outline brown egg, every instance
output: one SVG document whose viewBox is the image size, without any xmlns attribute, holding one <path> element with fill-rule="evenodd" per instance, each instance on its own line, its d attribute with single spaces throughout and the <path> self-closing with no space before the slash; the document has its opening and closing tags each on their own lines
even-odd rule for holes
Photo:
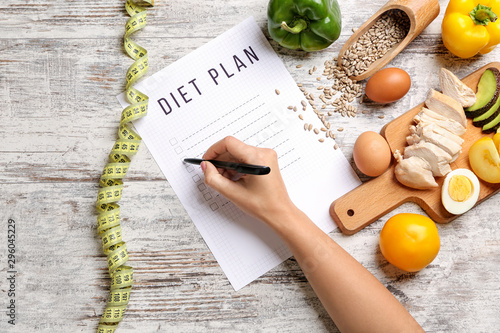
<svg viewBox="0 0 500 333">
<path fill-rule="evenodd" d="M 391 161 L 391 152 L 387 141 L 378 133 L 372 131 L 368 131 L 361 134 L 357 139 L 354 145 L 353 152 L 353 157 L 356 165 L 361 172 L 369 176 L 374 177 L 381 175 L 389 166 Z"/>
<path fill-rule="evenodd" d="M 411 79 L 407 72 L 398 68 L 387 68 L 379 71 L 372 76 L 368 81 L 365 88 L 365 92 L 366 96 L 375 102 L 382 103 L 390 103 L 398 100 L 407 94 L 411 86 Z"/>
</svg>

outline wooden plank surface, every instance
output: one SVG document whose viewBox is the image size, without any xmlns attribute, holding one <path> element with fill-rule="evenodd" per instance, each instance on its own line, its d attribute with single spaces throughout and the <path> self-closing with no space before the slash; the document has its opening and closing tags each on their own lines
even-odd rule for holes
<svg viewBox="0 0 500 333">
<path fill-rule="evenodd" d="M 94 210 L 98 179 L 116 135 L 121 110 L 115 96 L 123 90 L 125 71 L 132 62 L 124 53 L 121 44 L 126 16 L 123 1 L 15 0 L 0 4 L 0 221 L 2 228 L 0 247 L 0 307 L 7 309 L 7 220 L 16 220 L 16 253 L 17 263 L 16 290 L 17 320 L 15 326 L 9 325 L 4 310 L 0 318 L 0 332 L 93 332 L 105 305 L 109 281 L 95 226 L 96 214 Z M 125 319 L 117 332 L 337 332 L 295 261 L 291 258 L 238 292 L 234 292 L 218 265 L 147 149 L 144 145 L 133 161 L 127 178 L 122 201 L 122 226 L 137 281 Z M 387 286 L 428 332 L 491 332 L 500 330 L 500 289 L 497 281 L 500 271 L 500 220 L 497 214 L 500 198 L 497 194 L 449 224 L 438 226 L 442 243 L 440 254 L 431 265 L 417 274 L 404 273 L 385 262 L 378 248 L 378 236 L 384 222 L 394 214 L 402 212 L 424 213 L 417 205 L 406 203 L 353 236 L 344 236 L 337 230 L 330 235 Z M 196 1 L 158 2 L 149 12 L 148 26 L 133 38 L 149 50 L 151 75 L 252 15 L 267 36 L 266 17 L 267 0 Z M 407 71 L 413 80 L 410 93 L 401 100 L 386 106 L 366 103 L 359 106 L 360 114 L 355 118 L 344 118 L 336 113 L 331 120 L 333 127 L 345 130 L 336 132 L 338 145 L 352 165 L 352 147 L 358 135 L 367 130 L 379 131 L 387 123 L 421 102 L 430 87 L 438 88 L 438 69 L 443 65 L 461 77 L 499 58 L 499 50 L 474 59 L 459 59 L 449 54 L 441 43 L 440 24 L 448 1 L 440 0 L 441 13 L 432 24 L 389 64 Z M 343 18 L 343 31 L 338 41 L 326 50 L 308 54 L 283 49 L 275 43 L 271 44 L 296 81 L 313 91 L 319 82 L 307 71 L 315 65 L 322 71 L 324 61 L 334 57 L 351 33 L 382 6 L 385 0 L 340 1 Z"/>
</svg>

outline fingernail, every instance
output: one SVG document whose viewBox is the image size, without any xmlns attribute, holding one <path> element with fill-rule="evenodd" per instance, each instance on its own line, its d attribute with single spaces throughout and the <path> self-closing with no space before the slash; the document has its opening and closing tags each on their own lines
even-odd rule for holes
<svg viewBox="0 0 500 333">
<path fill-rule="evenodd" d="M 200 165 L 203 172 L 205 173 L 206 167 L 206 163 L 204 160 Z"/>
</svg>

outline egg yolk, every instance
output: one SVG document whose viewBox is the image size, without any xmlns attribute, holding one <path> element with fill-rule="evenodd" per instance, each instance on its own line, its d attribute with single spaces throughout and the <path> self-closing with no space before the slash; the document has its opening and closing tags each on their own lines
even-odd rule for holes
<svg viewBox="0 0 500 333">
<path fill-rule="evenodd" d="M 452 200 L 462 202 L 466 200 L 471 196 L 473 187 L 472 183 L 468 177 L 461 175 L 454 175 L 449 182 L 448 189 L 448 193 Z"/>
</svg>

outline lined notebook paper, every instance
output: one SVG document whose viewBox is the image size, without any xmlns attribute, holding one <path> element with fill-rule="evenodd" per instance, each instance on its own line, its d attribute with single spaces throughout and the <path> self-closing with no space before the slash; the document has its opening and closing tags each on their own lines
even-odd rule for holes
<svg viewBox="0 0 500 333">
<path fill-rule="evenodd" d="M 282 241 L 264 224 L 246 215 L 227 199 L 205 185 L 200 166 L 187 165 L 182 162 L 185 157 L 200 158 L 210 145 L 230 134 L 251 145 L 277 150 L 281 173 L 293 202 L 302 210 L 325 232 L 331 232 L 336 227 L 328 212 L 332 201 L 359 185 L 360 181 L 341 152 L 333 148 L 335 142 L 329 138 L 322 143 L 317 140 L 322 136 L 303 130 L 305 121 L 321 128 L 321 122 L 310 108 L 302 112 L 303 95 L 253 19 L 249 18 L 208 43 L 136 85 L 138 89 L 150 97 L 148 116 L 133 123 L 235 290 L 239 290 L 292 255 Z M 118 98 L 123 107 L 127 104 L 121 94 Z M 289 105 L 299 108 L 297 112 L 287 109 Z M 304 121 L 298 118 L 299 113 L 303 113 Z"/>
</svg>

